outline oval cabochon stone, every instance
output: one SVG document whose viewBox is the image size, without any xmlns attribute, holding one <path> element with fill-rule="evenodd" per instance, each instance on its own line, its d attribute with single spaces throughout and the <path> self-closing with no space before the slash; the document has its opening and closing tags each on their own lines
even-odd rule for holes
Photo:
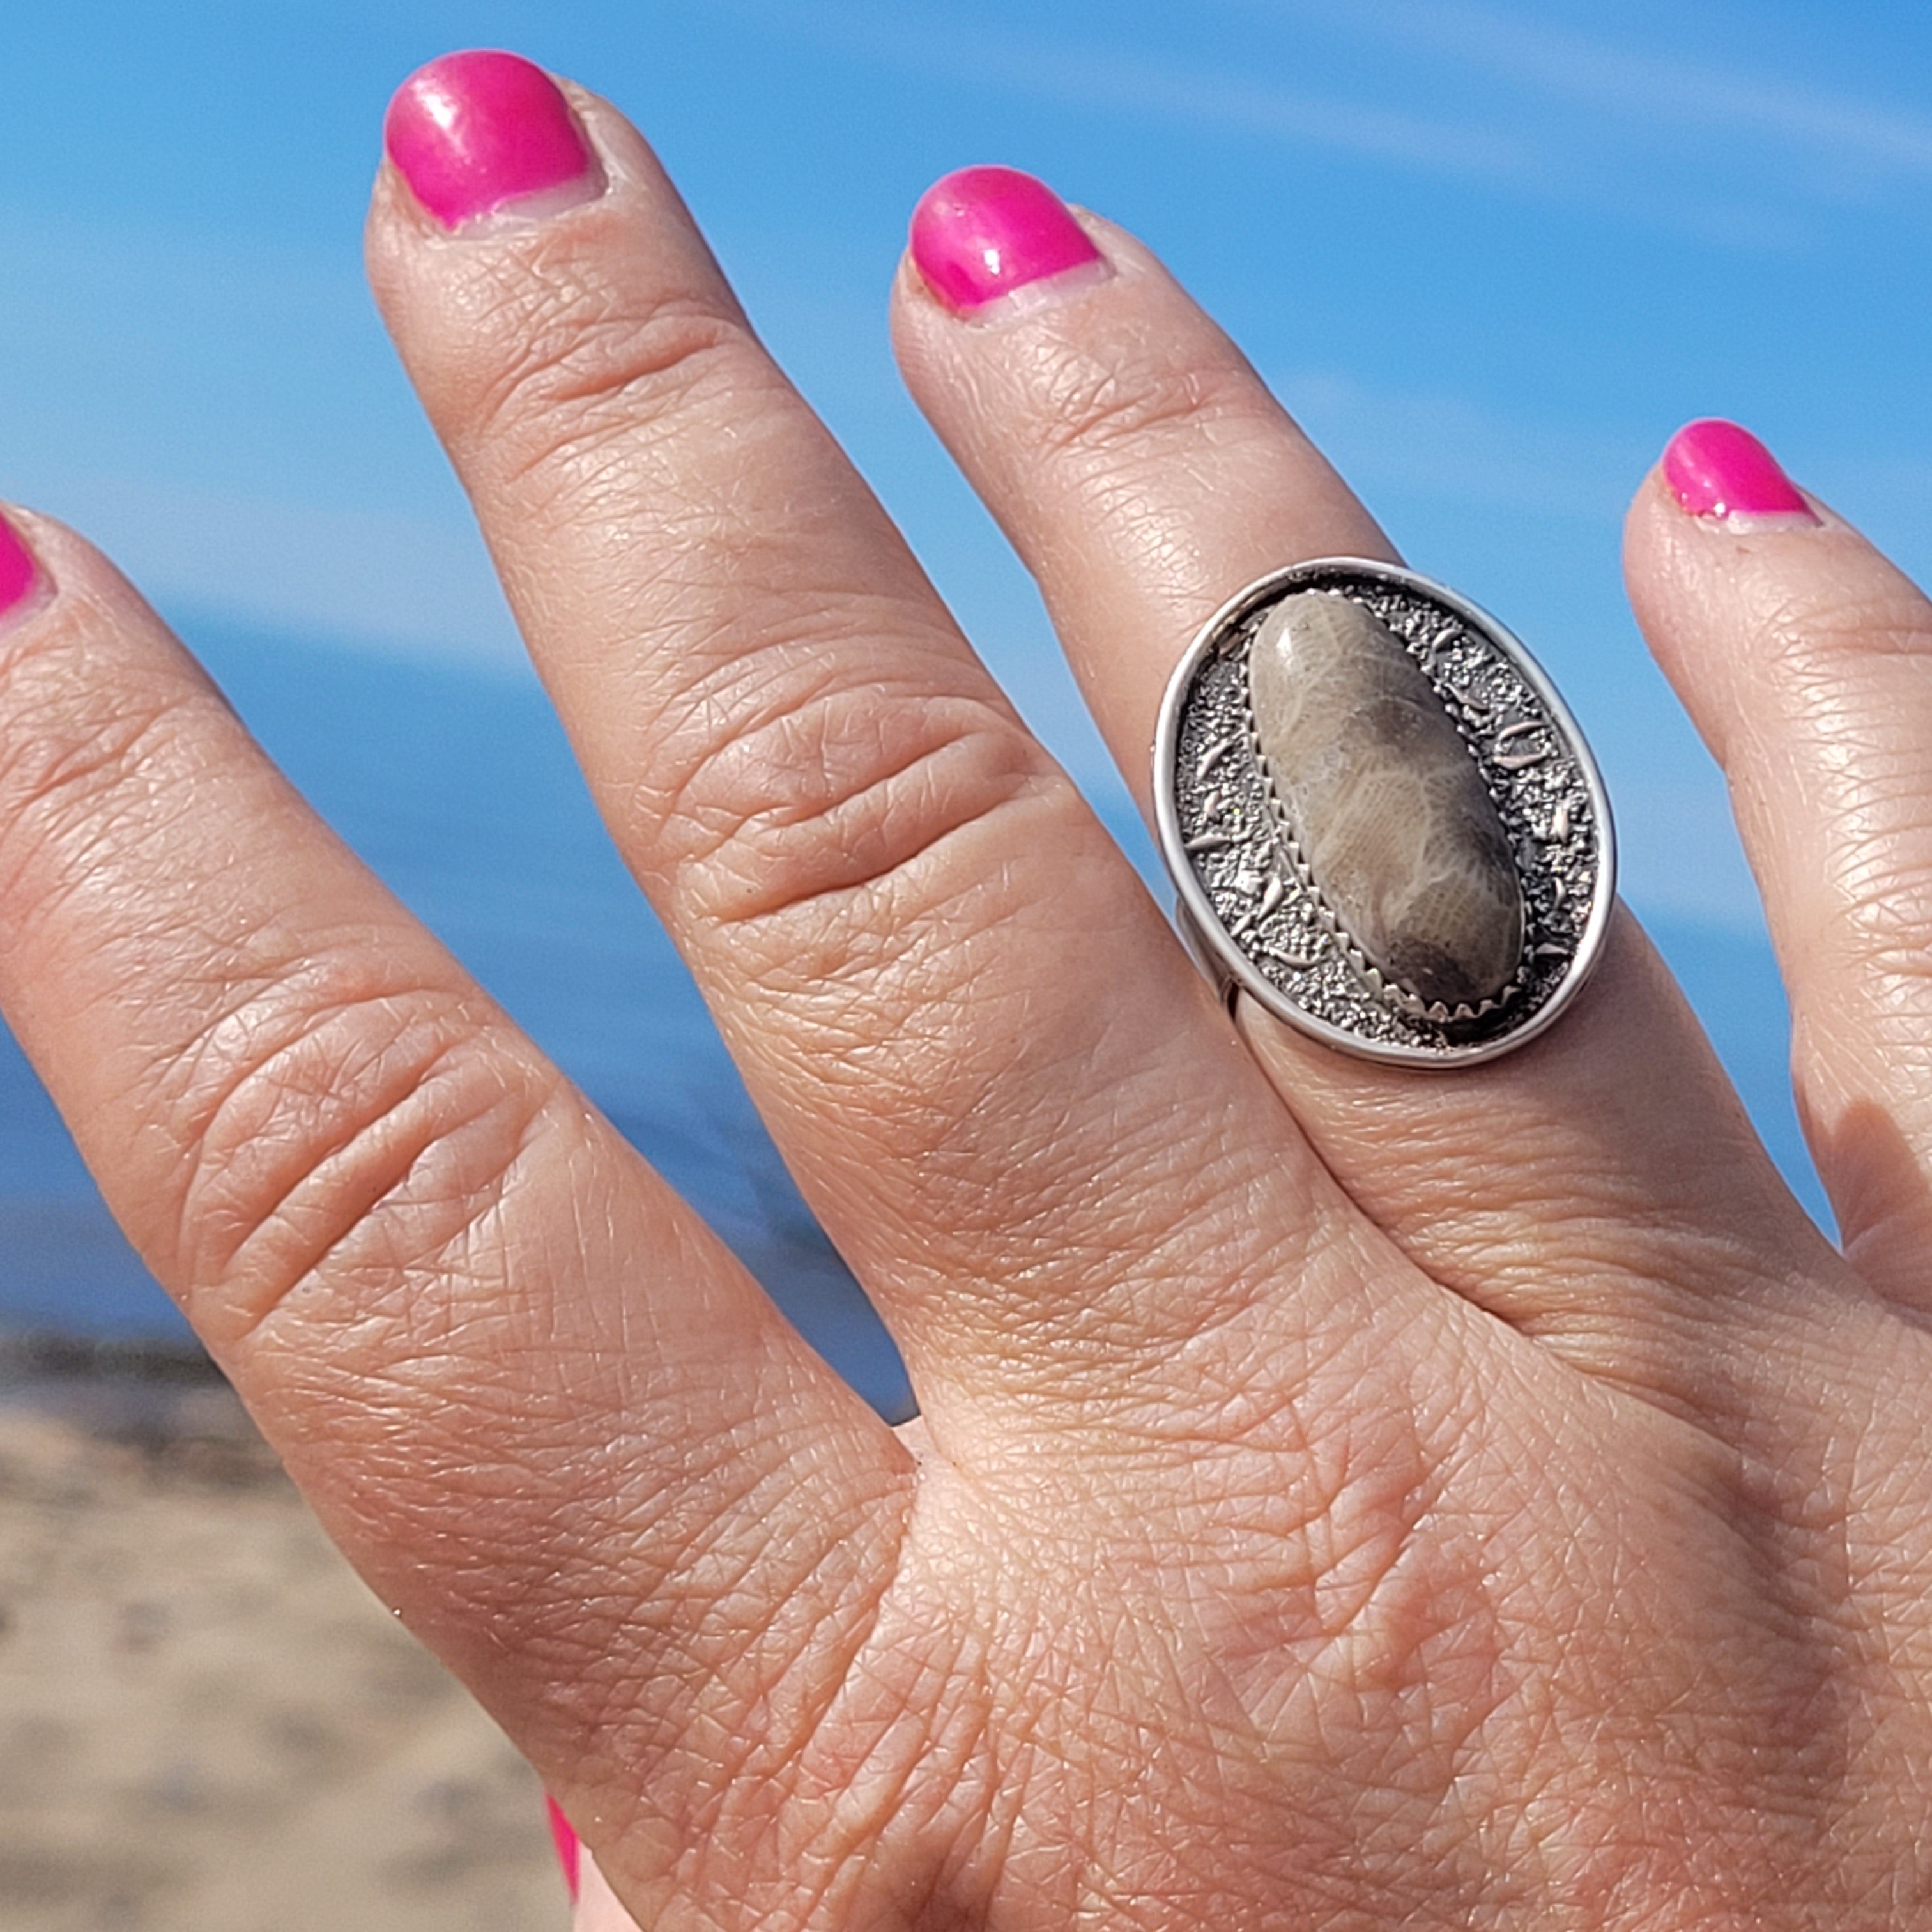
<svg viewBox="0 0 1932 1932">
<path fill-rule="evenodd" d="M 1263 765 L 1315 888 L 1346 934 L 1388 981 L 1428 1006 L 1474 1010 L 1500 995 L 1515 975 L 1523 944 L 1526 908 L 1508 837 L 1474 758 L 1430 681 L 1394 633 L 1370 611 L 1341 594 L 1304 591 L 1282 598 L 1258 626 L 1251 641 L 1248 671 L 1250 709 Z"/>
</svg>

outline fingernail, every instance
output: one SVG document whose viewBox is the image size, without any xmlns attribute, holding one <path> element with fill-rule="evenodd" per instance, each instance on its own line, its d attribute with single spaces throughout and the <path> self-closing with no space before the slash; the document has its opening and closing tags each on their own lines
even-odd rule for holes
<svg viewBox="0 0 1932 1932">
<path fill-rule="evenodd" d="M 1083 270 L 1089 278 L 1105 274 L 1107 267 L 1100 250 L 1059 198 L 1042 181 L 1018 170 L 1001 166 L 976 166 L 949 174 L 929 189 L 917 204 L 910 225 L 910 251 L 915 267 L 936 298 L 957 314 L 974 314 L 1000 299 Z"/>
<path fill-rule="evenodd" d="M 0 622 L 24 608 L 44 580 L 34 556 L 16 530 L 4 518 L 0 518 Z"/>
<path fill-rule="evenodd" d="M 1693 515 L 1724 520 L 1782 518 L 1815 524 L 1820 520 L 1764 444 L 1738 424 L 1720 418 L 1694 422 L 1678 431 L 1667 446 L 1662 461 L 1665 481 L 1682 508 Z"/>
<path fill-rule="evenodd" d="M 580 1844 L 576 1834 L 555 1800 L 547 1796 L 545 1802 L 551 1834 L 572 1904 L 577 1901 L 580 1891 Z"/>
<path fill-rule="evenodd" d="M 405 81 L 392 98 L 385 118 L 385 149 L 419 204 L 445 229 L 453 230 L 516 204 L 521 213 L 542 214 L 594 197 L 605 185 L 601 166 L 569 103 L 543 69 L 509 52 L 484 50 L 454 52 L 427 64 Z"/>
</svg>

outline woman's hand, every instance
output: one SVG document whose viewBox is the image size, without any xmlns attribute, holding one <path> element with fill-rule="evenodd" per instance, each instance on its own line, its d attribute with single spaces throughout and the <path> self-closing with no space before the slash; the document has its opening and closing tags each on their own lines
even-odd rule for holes
<svg viewBox="0 0 1932 1932">
<path fill-rule="evenodd" d="M 1920 1927 L 1932 1910 L 1932 609 L 1857 538 L 1718 431 L 1687 436 L 1633 512 L 1630 570 L 1643 623 L 1732 782 L 1792 994 L 1800 1096 L 1851 1261 L 1830 1250 L 1786 1193 L 1672 986 L 1630 920 L 1572 1016 L 1506 1062 L 1430 1078 L 1344 1061 L 1257 1019 L 1239 1036 L 1091 813 L 993 687 L 878 506 L 758 345 L 651 154 L 609 106 L 492 56 L 439 63 L 399 97 L 369 232 L 376 290 L 619 844 L 698 976 L 782 1149 L 903 1346 L 924 1412 L 895 1433 L 818 1364 L 724 1248 L 307 810 L 136 595 L 74 536 L 27 514 L 0 653 L 0 997 L 141 1251 L 186 1306 L 345 1551 L 530 1754 L 636 1918 L 653 1928 L 1571 1928 Z M 1389 554 L 1386 539 L 1233 350 L 1136 242 L 1010 176 L 976 172 L 926 205 L 894 305 L 913 391 L 1038 578 L 1105 734 L 1138 785 L 1163 679 L 1202 620 L 1252 577 L 1309 554 Z"/>
</svg>

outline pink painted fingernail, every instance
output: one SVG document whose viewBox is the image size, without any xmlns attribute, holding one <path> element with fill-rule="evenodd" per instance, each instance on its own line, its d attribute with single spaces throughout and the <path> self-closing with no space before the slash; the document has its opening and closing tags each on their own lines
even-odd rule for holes
<svg viewBox="0 0 1932 1932">
<path fill-rule="evenodd" d="M 419 203 L 444 229 L 454 230 L 515 204 L 523 213 L 541 214 L 594 197 L 605 185 L 601 166 L 569 103 L 544 70 L 514 53 L 484 49 L 452 53 L 428 63 L 406 80 L 392 99 L 384 122 L 386 151 Z"/>
<path fill-rule="evenodd" d="M 971 314 L 1003 297 L 1082 269 L 1091 275 L 1106 272 L 1105 260 L 1090 237 L 1051 188 L 1032 176 L 1004 166 L 976 166 L 950 173 L 928 190 L 916 207 L 910 225 L 910 250 L 914 266 L 935 296 L 956 314 Z"/>
<path fill-rule="evenodd" d="M 38 565 L 20 535 L 6 520 L 0 518 L 0 622 L 26 605 L 43 580 Z"/>
<path fill-rule="evenodd" d="M 552 1837 L 572 1904 L 575 1904 L 580 1894 L 580 1844 L 576 1834 L 554 1799 L 546 1797 L 546 1808 Z"/>
<path fill-rule="evenodd" d="M 1780 518 L 1816 524 L 1820 520 L 1764 444 L 1742 426 L 1723 419 L 1703 419 L 1686 425 L 1672 437 L 1662 458 L 1664 479 L 1683 508 L 1693 515 L 1720 519 Z"/>
</svg>

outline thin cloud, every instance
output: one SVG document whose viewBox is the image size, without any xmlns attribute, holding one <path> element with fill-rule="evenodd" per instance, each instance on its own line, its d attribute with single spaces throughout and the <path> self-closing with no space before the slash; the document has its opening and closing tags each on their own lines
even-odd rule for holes
<svg viewBox="0 0 1932 1932">
<path fill-rule="evenodd" d="M 1638 440 L 1586 434 L 1501 417 L 1458 398 L 1403 394 L 1373 388 L 1338 372 L 1300 371 L 1276 376 L 1273 386 L 1333 458 L 1360 484 L 1581 520 L 1614 533 L 1633 492 L 1655 451 Z"/>
<path fill-rule="evenodd" d="M 1932 120 L 1892 112 L 1867 100 L 1828 94 L 1767 76 L 1740 73 L 1736 68 L 1634 50 L 1610 40 L 1488 10 L 1394 0 L 1381 9 L 1322 9 L 1328 18 L 1360 26 L 1379 20 L 1412 46 L 1423 46 L 1518 81 L 1560 100 L 1591 104 L 1616 113 L 1652 120 L 1665 116 L 1683 127 L 1750 131 L 1828 160 L 1845 160 L 1918 177 L 1932 176 Z"/>
<path fill-rule="evenodd" d="M 1468 123 L 1414 114 L 1378 104 L 1315 96 L 1101 44 L 1034 34 L 992 24 L 980 16 L 916 16 L 904 10 L 849 5 L 806 7 L 751 0 L 721 0 L 723 10 L 887 67 L 950 81 L 970 70 L 976 84 L 1080 108 L 1120 110 L 1176 122 L 1197 132 L 1204 125 L 1262 138 L 1302 141 L 1372 159 L 1492 180 L 1526 178 L 1536 172 L 1539 158 L 1532 146 Z"/>
<path fill-rule="evenodd" d="M 1324 1 L 1274 0 L 1267 15 L 1315 21 L 1336 44 L 1359 48 L 1364 39 L 1492 67 L 1520 84 L 1514 102 L 1496 88 L 1444 89 L 1438 76 L 1411 72 L 1408 81 L 1438 97 L 1450 92 L 1463 111 L 1452 116 L 1420 112 L 1329 74 L 1294 87 L 1092 40 L 1040 35 L 965 14 L 850 4 L 806 7 L 785 0 L 716 0 L 721 11 L 892 70 L 945 83 L 970 70 L 974 86 L 1088 111 L 1171 124 L 1189 134 L 1307 146 L 1501 192 L 1519 199 L 1588 210 L 1625 224 L 1750 253 L 1790 250 L 1808 238 L 1805 223 L 1770 202 L 1758 182 L 1741 190 L 1676 182 L 1668 195 L 1633 186 L 1627 155 L 1604 158 L 1603 127 L 1521 110 L 1526 82 L 1544 96 L 1586 82 L 1593 43 L 1552 43 L 1517 56 L 1508 46 L 1514 25 L 1494 16 L 1419 9 L 1365 16 Z M 1778 100 L 1736 87 L 1732 111 L 1774 122 Z M 1652 98 L 1634 73 L 1610 95 L 1621 110 Z M 1688 110 L 1699 82 L 1672 69 L 1673 82 Z M 1810 119 L 1819 129 L 1836 124 L 1814 99 Z M 1230 0 L 1241 12 L 1256 12 L 1264 0 Z"/>
<path fill-rule="evenodd" d="M 1514 86 L 1521 99 L 1545 106 L 1595 109 L 1598 118 L 1569 124 L 1569 146 L 1628 139 L 1631 123 L 1653 140 L 1661 132 L 1750 137 L 1799 164 L 1789 185 L 1840 186 L 1845 178 L 1900 177 L 1915 184 L 1932 175 L 1932 118 L 1898 112 L 1868 100 L 1829 92 L 1770 74 L 1629 46 L 1608 37 L 1576 32 L 1515 13 L 1432 0 L 1384 0 L 1370 4 L 1327 0 L 1224 0 L 1233 11 L 1312 28 L 1341 44 L 1372 44 L 1400 55 L 1435 59 Z"/>
<path fill-rule="evenodd" d="M 524 656 L 476 532 L 452 523 L 206 491 L 152 478 L 46 476 L 36 476 L 29 500 L 88 531 L 162 606 L 197 610 L 416 658 L 505 673 L 522 669 Z"/>
<path fill-rule="evenodd" d="M 1046 94 L 1075 105 L 1123 110 L 1174 121 L 1192 130 L 1209 124 L 1227 132 L 1306 142 L 1368 158 L 1493 181 L 1520 179 L 1535 171 L 1538 157 L 1528 144 L 1469 125 L 1435 120 L 1360 103 L 1320 99 L 1217 73 L 1179 68 L 1169 62 L 983 29 L 983 50 L 1001 64 L 1000 80 L 1009 91 Z"/>
</svg>

